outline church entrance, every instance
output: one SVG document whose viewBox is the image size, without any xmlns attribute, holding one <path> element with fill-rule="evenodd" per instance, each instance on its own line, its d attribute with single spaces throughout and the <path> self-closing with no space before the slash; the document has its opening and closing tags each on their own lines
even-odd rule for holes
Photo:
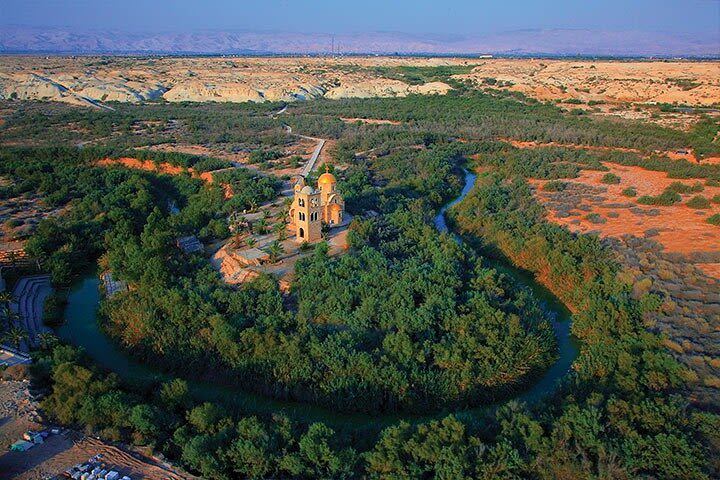
<svg viewBox="0 0 720 480">
<path fill-rule="evenodd" d="M 304 231 L 303 227 L 299 228 L 299 237 L 301 238 L 305 238 Z"/>
</svg>

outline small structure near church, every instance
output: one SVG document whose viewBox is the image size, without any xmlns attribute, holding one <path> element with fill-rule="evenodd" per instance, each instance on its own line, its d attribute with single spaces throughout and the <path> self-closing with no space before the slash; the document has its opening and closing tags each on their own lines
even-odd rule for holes
<svg viewBox="0 0 720 480">
<path fill-rule="evenodd" d="M 305 177 L 300 177 L 294 188 L 294 199 L 290 207 L 289 213 L 291 225 L 295 230 L 297 242 L 314 242 L 322 239 L 322 225 L 324 224 L 332 228 L 343 224 L 345 212 L 343 199 L 336 187 L 337 182 L 336 177 L 327 171 L 319 177 L 317 189 L 305 183 Z"/>
<path fill-rule="evenodd" d="M 237 258 L 240 262 L 247 266 L 260 266 L 260 265 L 268 262 L 270 258 L 269 254 L 257 248 L 247 248 L 247 249 L 236 251 Z"/>
<path fill-rule="evenodd" d="M 185 254 L 189 254 L 195 252 L 202 251 L 204 247 L 202 243 L 194 235 L 190 235 L 192 236 L 181 237 L 176 240 L 177 245 Z"/>
</svg>

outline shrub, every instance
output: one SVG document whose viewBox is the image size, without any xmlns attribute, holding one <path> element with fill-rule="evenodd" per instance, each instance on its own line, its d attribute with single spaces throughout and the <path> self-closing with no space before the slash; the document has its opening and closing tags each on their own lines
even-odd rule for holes
<svg viewBox="0 0 720 480">
<path fill-rule="evenodd" d="M 671 184 L 666 188 L 666 192 L 669 191 L 683 194 L 686 193 L 690 193 L 693 191 L 693 187 L 690 186 L 681 182 L 676 181 Z"/>
<path fill-rule="evenodd" d="M 606 219 L 603 218 L 600 214 L 596 213 L 591 213 L 585 217 L 588 221 L 594 224 L 602 224 L 606 223 Z"/>
<path fill-rule="evenodd" d="M 67 296 L 64 294 L 59 292 L 55 292 L 47 297 L 43 309 L 43 321 L 47 326 L 54 327 L 62 325 L 64 321 L 64 311 L 67 304 Z"/>
<path fill-rule="evenodd" d="M 692 191 L 695 192 L 700 192 L 704 190 L 704 186 L 699 182 L 696 182 L 691 188 Z"/>
<path fill-rule="evenodd" d="M 719 204 L 720 204 L 720 194 L 716 195 L 710 200 L 714 203 Z"/>
<path fill-rule="evenodd" d="M 612 173 L 607 173 L 601 178 L 601 182 L 605 184 L 618 184 L 621 182 L 621 178 L 618 176 Z"/>
<path fill-rule="evenodd" d="M 623 195 L 629 197 L 633 197 L 637 196 L 637 192 L 635 188 L 633 187 L 627 187 L 629 188 L 625 188 L 622 192 Z"/>
<path fill-rule="evenodd" d="M 720 180 L 712 179 L 707 179 L 705 183 L 706 186 L 715 187 L 720 187 Z"/>
<path fill-rule="evenodd" d="M 668 189 L 661 194 L 655 197 L 645 195 L 638 198 L 637 202 L 641 204 L 649 205 L 668 206 L 672 205 L 681 201 L 681 196 L 676 192 Z"/>
<path fill-rule="evenodd" d="M 543 191 L 554 192 L 563 191 L 567 187 L 567 183 L 558 180 L 554 180 L 546 183 L 542 188 Z"/>
<path fill-rule="evenodd" d="M 720 213 L 719 213 L 711 216 L 706 219 L 707 222 L 713 225 L 720 226 Z"/>
<path fill-rule="evenodd" d="M 265 151 L 263 150 L 256 150 L 250 153 L 248 161 L 252 164 L 262 163 L 282 157 L 283 155 L 282 151 L 275 149 Z"/>
<path fill-rule="evenodd" d="M 691 208 L 700 209 L 706 209 L 711 207 L 710 201 L 705 197 L 701 195 L 697 195 L 687 202 L 687 206 Z"/>
<path fill-rule="evenodd" d="M 15 228 L 20 226 L 24 224 L 24 220 L 16 218 L 13 218 L 8 220 L 5 223 L 5 225 L 11 228 Z"/>
</svg>

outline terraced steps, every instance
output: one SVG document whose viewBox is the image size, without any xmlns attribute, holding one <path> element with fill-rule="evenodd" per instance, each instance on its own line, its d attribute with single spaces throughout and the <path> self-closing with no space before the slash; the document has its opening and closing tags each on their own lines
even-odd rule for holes
<svg viewBox="0 0 720 480">
<path fill-rule="evenodd" d="M 26 351 L 39 345 L 38 335 L 42 332 L 51 330 L 43 325 L 43 311 L 46 298 L 52 292 L 52 288 L 49 275 L 35 275 L 21 278 L 17 283 L 13 291 L 15 302 L 11 303 L 10 307 L 12 311 L 21 315 L 18 325 L 28 333 L 28 340 L 21 343 L 20 348 L 22 351 Z"/>
</svg>

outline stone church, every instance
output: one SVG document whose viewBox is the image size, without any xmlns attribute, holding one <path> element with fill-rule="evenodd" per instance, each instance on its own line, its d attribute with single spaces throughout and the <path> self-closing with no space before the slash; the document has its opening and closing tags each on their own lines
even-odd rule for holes
<svg viewBox="0 0 720 480">
<path fill-rule="evenodd" d="M 317 189 L 307 184 L 304 177 L 300 177 L 294 188 L 294 200 L 290 207 L 289 214 L 291 222 L 291 227 L 295 230 L 297 242 L 314 242 L 322 239 L 322 223 L 332 227 L 343 224 L 344 216 L 344 201 L 341 195 L 337 192 L 335 176 L 330 173 L 326 170 L 318 179 Z"/>
</svg>

